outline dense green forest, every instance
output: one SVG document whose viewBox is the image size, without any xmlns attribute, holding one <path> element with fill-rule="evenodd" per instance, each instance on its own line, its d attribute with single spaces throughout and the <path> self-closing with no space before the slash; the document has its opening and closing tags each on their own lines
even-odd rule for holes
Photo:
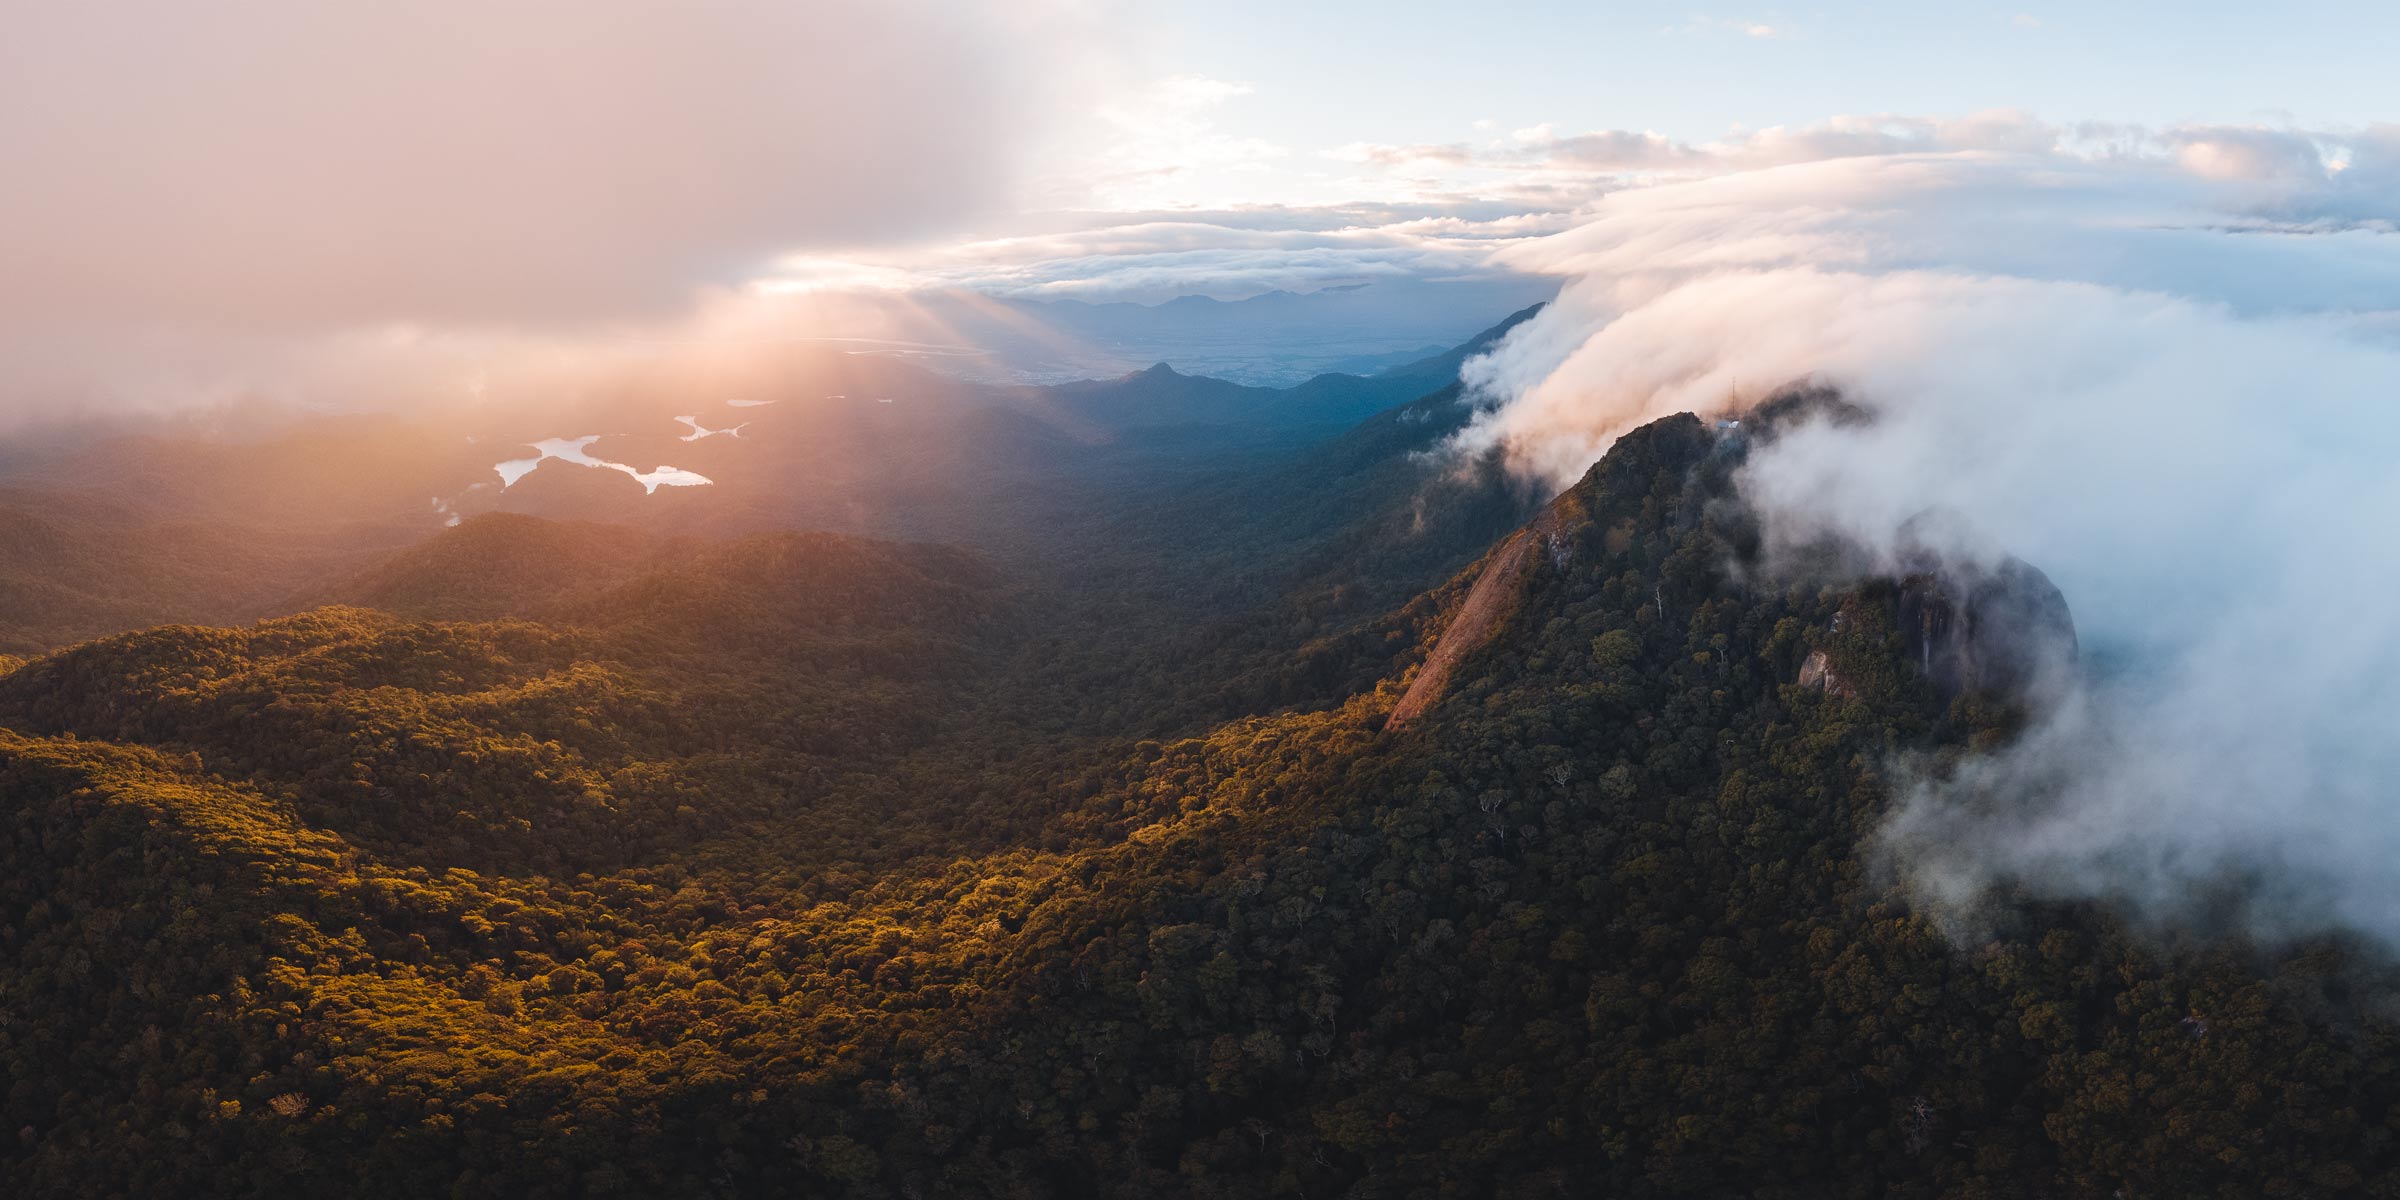
<svg viewBox="0 0 2400 1200">
<path fill-rule="evenodd" d="M 776 531 L 722 539 L 485 516 L 359 573 L 304 612 L 237 629 L 168 625 L 0 663 L 0 1165 L 21 1195 L 1610 1196 L 2300 1196 L 2400 1194 L 2400 1064 L 2381 959 L 2333 939 L 2279 947 L 2135 936 L 2105 909 L 2003 897 L 1981 942 L 1955 943 L 1911 905 L 1872 853 L 1896 754 L 1943 761 L 2010 736 L 2022 718 L 2003 672 L 1931 672 L 1930 617 L 1971 602 L 1937 577 L 1767 582 L 1729 480 L 1745 441 L 1678 416 L 1633 433 L 1541 513 L 1531 565 L 1423 720 L 1384 724 L 1497 546 L 1537 505 L 1502 481 L 1430 474 L 1411 457 L 1460 407 L 1438 393 L 1265 467 L 1191 469 L 1173 487 L 1121 492 L 1035 565 L 939 546 Z"/>
</svg>

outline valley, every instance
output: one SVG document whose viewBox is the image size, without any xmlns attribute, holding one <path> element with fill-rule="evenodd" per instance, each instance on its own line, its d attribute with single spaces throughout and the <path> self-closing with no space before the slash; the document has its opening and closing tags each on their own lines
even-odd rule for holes
<svg viewBox="0 0 2400 1200">
<path fill-rule="evenodd" d="M 1934 559 L 1908 578 L 1757 579 L 1758 529 L 1728 498 L 1746 453 L 1809 416 L 1807 396 L 1750 418 L 1738 438 L 1686 414 L 1634 431 L 1555 500 L 1421 457 L 1464 413 L 1441 387 L 1337 433 L 1243 462 L 1113 443 L 1015 509 L 1004 469 L 967 502 L 1015 534 L 964 547 L 823 532 L 747 531 L 733 471 L 706 511 L 623 506 L 637 525 L 483 512 L 294 593 L 286 614 L 236 628 L 166 625 L 39 653 L 0 674 L 5 1027 L 12 1175 L 45 1192 L 285 1192 L 695 1195 L 794 1187 L 813 1194 L 1416 1195 L 1560 1192 L 1913 1195 L 2284 1190 L 2383 1169 L 2392 1032 L 2346 996 L 2390 966 L 2330 938 L 2279 951 L 2149 944 L 2097 906 L 2025 904 L 1964 951 L 1877 874 L 1872 841 L 1899 754 L 1951 761 L 2020 727 L 2023 638 L 1933 657 L 1937 640 L 2015 602 Z M 2331 1110 L 2297 1102 L 2334 1081 L 2354 1100 Z"/>
</svg>

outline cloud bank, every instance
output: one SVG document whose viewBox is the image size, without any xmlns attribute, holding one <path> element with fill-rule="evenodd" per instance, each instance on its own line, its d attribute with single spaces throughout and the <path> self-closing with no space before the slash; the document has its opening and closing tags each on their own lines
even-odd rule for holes
<svg viewBox="0 0 2400 1200">
<path fill-rule="evenodd" d="M 1796 378 L 1832 383 L 1879 413 L 1870 426 L 1806 428 L 1757 454 L 1741 485 L 1767 516 L 1771 546 L 1834 532 L 1888 552 L 1901 521 L 1936 505 L 2048 572 L 2068 596 L 2087 650 L 2087 677 L 2054 697 L 2022 742 L 1947 774 L 1905 773 L 1883 844 L 1908 885 L 1964 931 L 1997 889 L 2115 900 L 2156 922 L 2223 921 L 2227 895 L 2248 933 L 2272 938 L 2345 927 L 2400 941 L 2400 538 L 2400 323 L 2400 193 L 2390 130 L 2334 137 L 2285 131 L 2189 130 L 2056 145 L 1854 155 L 1614 193 L 1581 228 L 1503 252 L 1515 265 L 1568 277 L 1563 299 L 1471 369 L 1487 407 L 1461 439 L 1557 484 L 1575 477 L 1622 430 L 1675 410 L 1736 411 Z"/>
</svg>

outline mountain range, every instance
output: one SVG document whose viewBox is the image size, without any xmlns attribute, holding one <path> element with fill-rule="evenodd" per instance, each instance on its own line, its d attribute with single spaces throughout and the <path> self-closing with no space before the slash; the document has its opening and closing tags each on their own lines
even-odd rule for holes
<svg viewBox="0 0 2400 1200">
<path fill-rule="evenodd" d="M 2392 967 L 2353 943 L 2160 942 L 2102 905 L 2004 896 L 1965 942 L 1897 885 L 1875 842 L 1902 769 L 1939 773 L 2024 727 L 2034 681 L 2078 655 L 2070 603 L 2032 563 L 1956 563 L 1929 549 L 1880 567 L 1828 545 L 1805 573 L 1773 568 L 1736 481 L 1748 456 L 1840 398 L 1795 388 L 1729 430 L 1685 413 L 1636 429 L 1557 496 L 1442 448 L 1471 412 L 1457 369 L 1527 312 L 1448 353 L 1265 389 L 1159 368 L 1051 387 L 960 382 L 880 356 L 816 355 L 708 410 L 687 442 L 672 423 L 692 397 L 608 396 L 463 432 L 430 419 L 324 418 L 247 441 L 112 436 L 7 471 L 0 677 L 0 1161 L 23 1195 L 1654 1196 L 2376 1195 L 2400 1174 L 2400 1051 L 2381 1003 Z M 553 455 L 497 486 L 536 441 L 592 435 L 584 463 Z M 670 464 L 712 482 L 645 489 L 634 476 Z"/>
</svg>

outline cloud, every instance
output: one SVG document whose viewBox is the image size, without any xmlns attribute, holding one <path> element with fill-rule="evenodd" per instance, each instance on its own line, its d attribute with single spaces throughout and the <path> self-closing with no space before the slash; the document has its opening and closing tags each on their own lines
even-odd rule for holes
<svg viewBox="0 0 2400 1200">
<path fill-rule="evenodd" d="M 1218 129 L 1212 114 L 1225 103 L 1253 94 L 1250 84 L 1185 74 L 1168 76 L 1126 91 L 1099 107 L 1099 153 L 1072 157 L 1066 177 L 1051 184 L 1055 194 L 1113 208 L 1138 208 L 1173 199 L 1189 204 L 1212 194 L 1230 202 L 1245 192 L 1246 177 L 1291 154 L 1290 147 L 1265 139 L 1227 134 Z"/>
<path fill-rule="evenodd" d="M 992 48 L 1019 35 L 1005 18 L 921 3 L 704 3 L 670 8 L 624 0 L 386 6 L 252 0 L 226 5 L 52 6 L 19 14 L 0 48 L 0 150 L 12 177 L 0 200 L 0 300 L 12 314 L 60 308 L 243 320 L 533 319 L 606 315 L 678 305 L 700 284 L 738 280 L 749 265 L 798 241 L 835 242 L 924 234 L 994 210 L 1007 201 L 1016 124 L 1034 117 L 1026 64 Z"/>
<path fill-rule="evenodd" d="M 1656 175 L 1711 176 L 1769 166 L 1835 158 L 1971 150 L 2049 151 L 2057 142 L 2062 131 L 2017 111 L 1998 110 L 1958 119 L 1947 119 L 1881 114 L 1836 117 L 1812 127 L 1773 126 L 1706 143 L 1677 142 L 1652 132 L 1608 130 L 1560 136 L 1546 126 L 1520 132 L 1510 153 L 1494 157 L 1494 165 Z"/>
<path fill-rule="evenodd" d="M 1692 165 L 1706 159 L 1706 152 L 1655 133 L 1611 130 L 1559 137 L 1545 127 L 1520 132 L 1519 143 L 1528 162 L 1612 172 L 1637 171 Z"/>
<path fill-rule="evenodd" d="M 1581 205 L 1622 187 L 1683 179 L 1711 177 L 1770 166 L 1838 158 L 1974 150 L 2046 153 L 2085 136 L 2081 130 L 2050 124 L 2015 110 L 1992 110 L 1954 119 L 1882 113 L 1840 116 L 1809 126 L 1769 126 L 1708 141 L 1679 140 L 1653 131 L 1605 129 L 1565 134 L 1549 123 L 1519 128 L 1484 145 L 1352 143 L 1324 153 L 1325 158 L 1377 170 L 1425 175 L 1428 198 L 1522 197 L 1533 186 L 1553 192 L 1550 207 Z M 2158 134 L 2128 129 L 2107 131 L 2122 139 L 2149 138 L 2133 149 L 2158 154 Z M 2186 131 L 2196 142 L 2205 136 L 2199 131 Z"/>
<path fill-rule="evenodd" d="M 1429 165 L 1450 167 L 1465 166 L 1475 161 L 1472 150 L 1465 145 L 1456 143 L 1444 144 L 1422 143 L 1406 145 L 1392 145 L 1363 142 L 1354 142 L 1325 152 L 1324 156 L 1335 161 L 1389 167 L 1412 167 Z"/>
<path fill-rule="evenodd" d="M 798 247 L 920 241 L 1016 210 L 1025 143 L 1069 105 L 1033 52 L 1069 57 L 1083 31 L 1061 5 L 943 5 L 927 0 L 714 1 L 668 6 L 621 0 L 338 5 L 261 0 L 202 5 L 147 3 L 43 6 L 14 12 L 0 47 L 0 317 L 10 405 L 72 398 L 79 388 L 127 390 L 120 362 L 131 352 L 193 348 L 181 371 L 198 378 L 245 343 L 336 336 L 389 323 L 535 327 L 659 317 L 686 309 L 697 292 L 744 281 L 772 256 Z"/>
<path fill-rule="evenodd" d="M 1158 299 L 1185 291 L 1222 295 L 1274 287 L 1300 289 L 1388 276 L 1398 270 L 1487 277 L 1553 268 L 1500 253 L 1512 242 L 1558 231 L 1594 214 L 1612 193 L 1639 193 L 1658 183 L 1729 176 L 1781 164 L 1973 150 L 2045 154 L 2075 133 L 2018 113 L 1999 111 L 1952 119 L 1875 115 L 1840 117 L 1813 126 L 1764 128 L 1705 143 L 1679 141 L 1651 131 L 1609 130 L 1563 133 L 1547 124 L 1523 127 L 1486 144 L 1353 142 L 1320 153 L 1322 159 L 1362 171 L 1348 186 L 1358 196 L 1384 191 L 1388 198 L 1318 206 L 1248 206 L 1208 211 L 1127 213 L 1061 230 L 947 247 L 879 261 L 934 286 Z"/>
<path fill-rule="evenodd" d="M 1569 277 L 1562 300 L 1469 369 L 1488 406 L 1463 437 L 1468 448 L 1500 448 L 1520 470 L 1556 482 L 1572 479 L 1622 430 L 1668 411 L 1734 411 L 1794 378 L 1832 383 L 1879 413 L 1871 426 L 1807 429 L 1756 454 L 1742 481 L 1776 545 L 1832 532 L 1887 551 L 1900 521 L 1939 506 L 2051 574 L 2073 605 L 2093 669 L 2053 697 L 2020 743 L 1950 770 L 1905 763 L 1884 845 L 1903 879 L 1963 932 L 1996 889 L 2115 900 L 2149 920 L 2185 922 L 2239 890 L 2247 931 L 2271 938 L 2347 926 L 2400 944 L 2400 750 L 2400 621 L 2380 599 L 2399 587 L 2400 395 L 2398 192 L 2352 185 L 2352 170 L 2389 171 L 2388 134 L 2200 129 L 2061 133 L 2062 149 L 1853 155 L 1610 194 L 1581 228 L 1502 250 L 1509 264 Z"/>
<path fill-rule="evenodd" d="M 2280 130 L 2231 127 L 2192 127 L 2169 132 L 2166 140 L 2173 147 L 2178 163 L 2193 174 L 2213 180 L 2283 181 L 2310 186 L 2321 184 L 2328 174 L 2322 149 L 2313 138 Z"/>
<path fill-rule="evenodd" d="M 969 290 L 1008 297 L 1156 301 L 1194 293 L 1233 299 L 1267 290 L 1299 290 L 1382 279 L 1501 278 L 1515 273 L 1493 261 L 1493 250 L 1512 241 L 1554 232 L 1563 226 L 1557 218 L 1490 204 L 1415 204 L 1173 211 L 1088 215 L 1051 229 L 903 252 L 880 258 L 790 262 L 764 287 L 801 288 L 820 278 L 830 281 L 880 279 L 895 290 Z"/>
<path fill-rule="evenodd" d="M 1733 19 L 1709 16 L 1698 16 L 1679 26 L 1671 26 L 1661 32 L 1672 34 L 1730 34 L 1758 40 L 1781 40 L 1795 36 L 1790 25 L 1751 19 Z"/>
</svg>

